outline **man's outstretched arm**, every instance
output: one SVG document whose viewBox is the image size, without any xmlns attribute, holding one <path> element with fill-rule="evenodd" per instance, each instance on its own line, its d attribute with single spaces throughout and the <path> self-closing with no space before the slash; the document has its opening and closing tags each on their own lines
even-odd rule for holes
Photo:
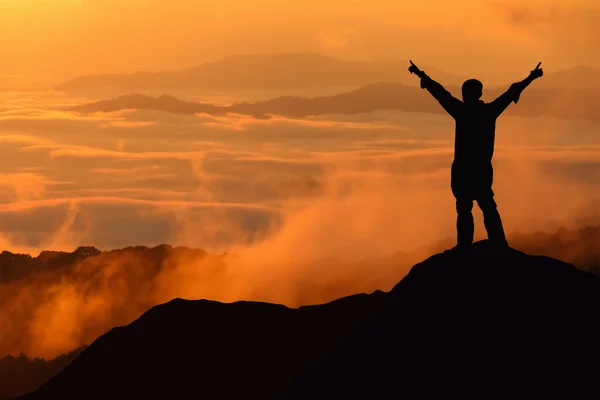
<svg viewBox="0 0 600 400">
<path fill-rule="evenodd" d="M 511 102 L 517 103 L 523 90 L 534 80 L 542 76 L 544 71 L 540 68 L 541 62 L 539 62 L 535 69 L 531 71 L 529 76 L 522 81 L 512 84 L 508 90 L 493 101 L 490 104 L 494 114 L 497 117 L 509 106 Z"/>
<path fill-rule="evenodd" d="M 427 89 L 440 104 L 452 117 L 456 118 L 462 102 L 454 97 L 440 84 L 429 77 L 425 72 L 420 70 L 412 61 L 410 61 L 411 65 L 409 68 L 409 72 L 416 74 L 421 80 L 420 85 L 422 89 Z"/>
</svg>

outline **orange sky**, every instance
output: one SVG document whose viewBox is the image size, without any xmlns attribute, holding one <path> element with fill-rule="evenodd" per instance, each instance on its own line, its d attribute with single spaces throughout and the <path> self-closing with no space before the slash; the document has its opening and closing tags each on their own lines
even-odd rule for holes
<svg viewBox="0 0 600 400">
<path fill-rule="evenodd" d="M 593 41 L 600 36 L 600 3 L 596 0 L 548 0 L 544 1 L 460 0 L 401 1 L 391 0 L 205 0 L 0 0 L 0 61 L 0 74 L 20 74 L 36 76 L 50 76 L 63 79 L 82 74 L 185 68 L 224 56 L 243 53 L 308 51 L 356 59 L 413 59 L 425 64 L 434 64 L 450 72 L 479 73 L 483 70 L 498 77 L 519 72 L 527 73 L 539 60 L 543 60 L 547 72 L 580 64 L 600 67 L 600 56 L 593 48 Z"/>
</svg>

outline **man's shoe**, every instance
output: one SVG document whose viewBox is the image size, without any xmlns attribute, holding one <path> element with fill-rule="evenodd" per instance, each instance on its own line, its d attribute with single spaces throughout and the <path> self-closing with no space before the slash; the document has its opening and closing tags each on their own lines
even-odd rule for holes
<svg viewBox="0 0 600 400">
<path fill-rule="evenodd" d="M 456 252 L 463 252 L 471 248 L 472 243 L 459 243 L 451 249 L 451 251 Z"/>
<path fill-rule="evenodd" d="M 499 248 L 510 248 L 510 247 L 506 239 L 496 239 L 494 240 L 490 240 L 490 243 Z"/>
</svg>

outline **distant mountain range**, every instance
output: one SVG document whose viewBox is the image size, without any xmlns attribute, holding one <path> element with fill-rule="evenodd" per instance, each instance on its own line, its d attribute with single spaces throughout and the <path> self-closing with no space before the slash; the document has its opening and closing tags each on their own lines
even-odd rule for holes
<svg viewBox="0 0 600 400">
<path fill-rule="evenodd" d="M 24 394 L 30 392 L 49 380 L 60 372 L 76 358 L 86 347 L 83 347 L 49 361 L 38 358 L 31 359 L 22 354 L 16 357 L 8 355 L 0 360 L 0 400 L 7 400 Z"/>
<path fill-rule="evenodd" d="M 580 89 L 585 90 L 600 90 L 600 70 L 583 66 L 576 66 L 576 67 L 569 69 L 547 74 L 537 82 L 541 87 L 556 88 Z"/>
<path fill-rule="evenodd" d="M 170 257 L 195 257 L 210 256 L 203 250 L 184 247 L 172 247 L 168 245 L 161 245 L 152 248 L 137 246 L 109 251 L 102 251 L 90 246 L 81 246 L 72 252 L 52 251 L 43 251 L 36 257 L 26 254 L 17 254 L 7 251 L 0 252 L 0 284 L 15 281 L 23 280 L 36 274 L 59 274 L 67 273 L 71 267 L 84 260 L 95 258 L 99 265 L 110 263 L 111 257 L 138 258 L 143 262 L 150 278 L 160 271 L 163 263 Z M 216 257 L 221 257 L 216 255 L 210 255 Z"/>
<path fill-rule="evenodd" d="M 369 62 L 341 60 L 317 54 L 302 53 L 298 54 L 271 54 L 241 55 L 229 57 L 192 68 L 176 71 L 150 73 L 140 72 L 129 74 L 108 74 L 77 77 L 60 85 L 55 89 L 66 91 L 82 91 L 106 88 L 116 88 L 128 91 L 190 89 L 192 88 L 219 91 L 274 90 L 289 90 L 328 87 L 358 87 L 381 81 L 401 82 L 407 84 L 418 85 L 418 80 L 408 73 L 408 61 L 375 61 Z M 465 78 L 446 73 L 434 67 L 422 65 L 423 70 L 448 83 L 458 84 Z"/>
<path fill-rule="evenodd" d="M 497 247 L 487 240 L 464 249 L 445 251 L 419 263 L 390 291 L 348 296 L 326 304 L 289 308 L 282 305 L 242 301 L 226 304 L 213 301 L 176 299 L 151 309 L 129 325 L 112 329 L 97 339 L 57 375 L 31 393 L 19 398 L 24 400 L 51 399 L 175 399 L 194 398 L 227 399 L 381 399 L 394 398 L 421 399 L 456 398 L 464 399 L 523 398 L 598 399 L 600 395 L 600 279 L 569 264 L 549 257 L 528 255 L 513 249 Z"/>
<path fill-rule="evenodd" d="M 154 72 L 139 72 L 127 74 L 108 74 L 77 77 L 57 86 L 57 90 L 69 92 L 83 92 L 104 89 L 117 89 L 125 92 L 150 90 L 167 91 L 181 89 L 200 89 L 214 91 L 281 90 L 302 90 L 312 88 L 335 87 L 359 87 L 380 82 L 402 83 L 411 86 L 418 86 L 418 79 L 408 73 L 408 61 L 373 61 L 369 62 L 342 60 L 318 54 L 301 53 L 297 54 L 264 54 L 232 56 L 192 68 L 176 71 Z M 600 70 L 579 66 L 571 69 L 547 74 L 539 86 L 548 88 L 557 87 L 564 87 L 572 89 L 600 89 Z M 429 65 L 418 65 L 432 77 L 445 85 L 458 86 L 468 77 L 451 74 Z M 529 72 L 524 70 L 523 78 Z"/>
<path fill-rule="evenodd" d="M 159 110 L 171 113 L 186 114 L 204 113 L 215 116 L 231 113 L 256 116 L 258 118 L 269 118 L 269 114 L 291 117 L 303 117 L 327 114 L 352 114 L 365 113 L 382 110 L 395 110 L 411 112 L 444 113 L 443 109 L 428 92 L 417 87 L 413 87 L 398 83 L 378 83 L 365 86 L 356 90 L 336 95 L 313 97 L 285 96 L 252 103 L 245 102 L 224 106 L 183 101 L 165 94 L 159 97 L 153 97 L 141 94 L 124 95 L 114 99 L 98 101 L 72 107 L 66 110 L 85 113 L 96 112 L 109 112 L 127 109 Z M 600 91 L 591 91 L 579 89 L 540 88 L 535 81 L 523 94 L 519 103 L 508 108 L 504 114 L 525 117 L 548 116 L 567 119 L 584 119 L 594 121 L 600 120 Z M 484 99 L 493 99 L 501 94 L 506 88 L 484 90 Z M 447 89 L 460 98 L 460 87 L 448 86 Z"/>
</svg>

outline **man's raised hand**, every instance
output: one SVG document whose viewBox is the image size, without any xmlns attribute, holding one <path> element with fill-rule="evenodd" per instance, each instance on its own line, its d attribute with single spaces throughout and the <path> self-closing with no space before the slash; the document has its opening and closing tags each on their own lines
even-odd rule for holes
<svg viewBox="0 0 600 400">
<path fill-rule="evenodd" d="M 535 69 L 531 71 L 530 76 L 534 79 L 536 79 L 542 76 L 543 76 L 543 69 L 540 68 L 541 62 L 539 62 Z"/>
<path fill-rule="evenodd" d="M 411 65 L 408 70 L 411 74 L 415 74 L 418 76 L 422 75 L 421 74 L 421 70 L 411 61 L 413 60 L 409 60 Z"/>
</svg>

